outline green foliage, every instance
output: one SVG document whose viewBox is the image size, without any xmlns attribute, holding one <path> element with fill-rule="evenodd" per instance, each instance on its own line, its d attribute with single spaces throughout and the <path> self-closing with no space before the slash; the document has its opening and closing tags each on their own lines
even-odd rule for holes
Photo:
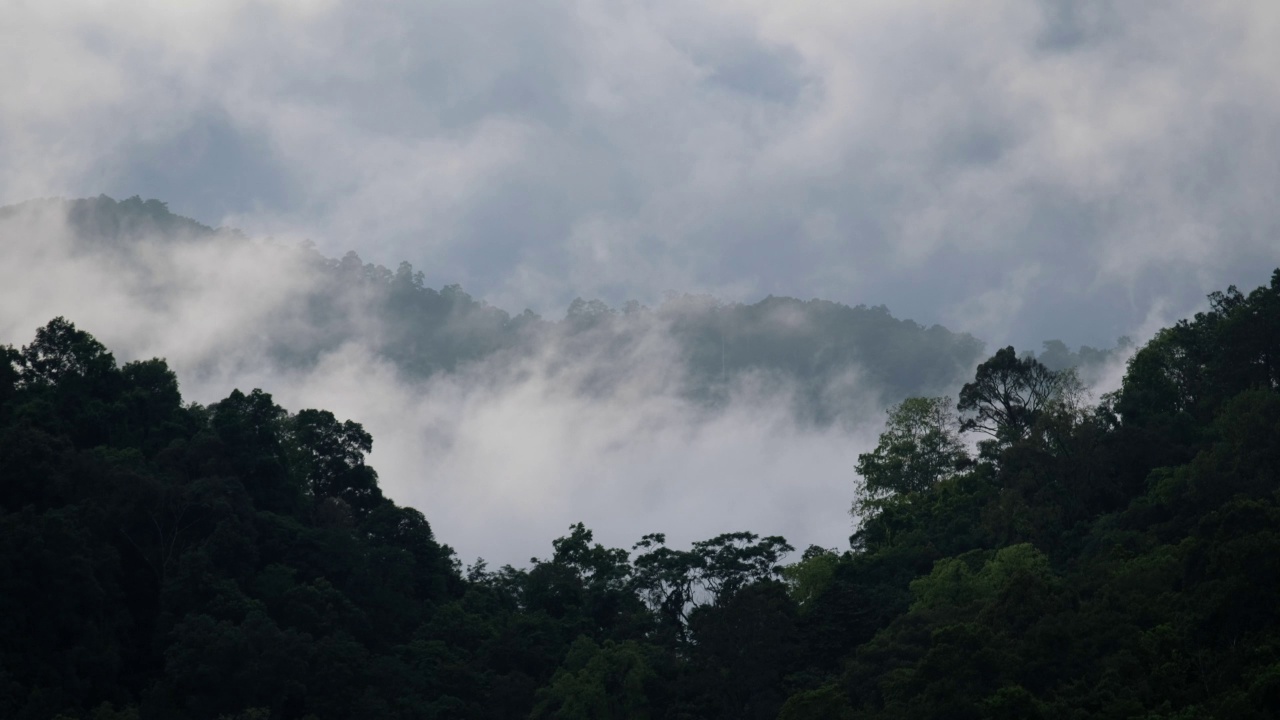
<svg viewBox="0 0 1280 720">
<path fill-rule="evenodd" d="M 645 549 L 634 561 L 636 587 L 654 611 L 670 625 L 681 628 L 688 620 L 690 610 L 729 597 L 748 586 L 769 580 L 782 574 L 781 559 L 794 549 L 783 538 L 775 536 L 762 538 L 750 532 L 724 533 L 709 540 L 695 542 L 689 551 L 677 551 L 665 547 L 665 536 L 661 534 L 646 535 L 633 549 Z"/>
<path fill-rule="evenodd" d="M 115 361 L 113 356 L 89 334 L 76 329 L 74 325 L 62 317 L 57 317 L 45 326 L 37 330 L 35 341 L 23 347 L 18 359 L 18 378 L 20 383 L 30 385 L 56 385 L 77 379 L 98 380 L 115 370 Z"/>
<path fill-rule="evenodd" d="M 176 378 L 161 359 L 117 365 L 105 347 L 60 318 L 23 349 L 1 348 L 0 381 L 0 717 L 114 720 L 253 718 L 892 718 L 1275 717 L 1280 691 L 1280 350 L 1280 277 L 1265 289 L 1212 295 L 1210 311 L 1164 331 L 1134 356 L 1122 389 L 1091 409 L 1079 403 L 1070 376 L 1001 349 L 960 394 L 969 427 L 992 437 L 977 460 L 966 459 L 946 400 L 915 398 L 894 407 L 879 447 L 859 459 L 866 512 L 849 553 L 813 548 L 785 567 L 786 540 L 736 531 L 674 549 L 657 533 L 644 536 L 630 551 L 602 546 L 582 523 L 551 543 L 552 555 L 523 569 L 473 566 L 464 577 L 421 513 L 386 500 L 364 459 L 373 441 L 360 425 L 318 409 L 289 414 L 262 391 L 236 392 L 209 407 L 182 406 Z M 573 314 L 592 333 L 619 321 L 618 315 L 584 302 Z M 422 280 L 404 266 L 387 280 L 415 298 Z M 366 272 L 355 258 L 335 271 Z"/>
<path fill-rule="evenodd" d="M 805 552 L 801 561 L 781 568 L 780 576 L 787 582 L 792 599 L 803 612 L 809 608 L 817 598 L 823 594 L 831 583 L 839 566 L 840 558 L 835 552 L 811 545 Z"/>
<path fill-rule="evenodd" d="M 539 690 L 531 718 L 554 718 L 558 720 L 594 720 L 598 719 L 641 720 L 650 717 L 649 696 L 658 678 L 645 655 L 652 650 L 632 640 L 619 644 L 607 640 L 602 647 L 583 635 L 571 645 L 563 663 L 556 671 L 549 685 Z"/>
<path fill-rule="evenodd" d="M 0 717 L 183 717 L 345 717 L 381 706 L 378 697 L 349 693 L 351 686 L 380 687 L 369 675 L 397 662 L 395 648 L 408 631 L 425 622 L 433 605 L 459 592 L 461 584 L 447 549 L 436 544 L 422 515 L 382 499 L 371 470 L 355 479 L 370 439 L 358 426 L 318 411 L 291 417 L 264 392 L 235 393 L 208 408 L 182 405 L 175 376 L 160 359 L 119 366 L 93 337 L 60 317 L 38 331 L 35 341 L 18 352 L 6 347 L 6 386 L 0 397 L 0 582 Z M 320 511 L 328 492 L 350 501 L 359 517 L 334 527 Z M 331 675 L 354 658 L 369 669 L 336 682 Z M 421 717 L 413 710 L 391 708 L 382 717 Z M 326 693 L 333 699 L 322 706 L 308 706 Z"/>
<path fill-rule="evenodd" d="M 1280 304 L 1279 273 L 1270 286 L 1245 296 L 1234 291 L 1211 297 L 1212 310 L 1163 332 L 1134 356 L 1122 390 L 1095 409 L 1080 408 L 1063 379 L 1006 349 L 984 365 L 960 396 L 968 426 L 993 436 L 980 461 L 937 489 L 886 505 L 862 537 L 887 525 L 897 529 L 895 543 L 867 542 L 862 552 L 887 563 L 913 562 L 937 550 L 928 573 L 908 581 L 913 603 L 856 650 L 839 678 L 860 717 L 1271 717 L 1270 659 L 1280 633 L 1277 614 L 1276 527 L 1280 526 L 1280 460 L 1280 394 L 1270 355 Z M 958 532 L 956 521 L 975 522 L 987 532 Z"/>
<path fill-rule="evenodd" d="M 989 582 L 971 567 L 973 553 L 969 553 L 964 556 L 947 558 L 938 561 L 929 575 L 912 581 L 910 587 L 915 600 L 911 607 L 913 611 L 946 607 L 967 607 L 988 597 L 992 591 Z"/>
<path fill-rule="evenodd" d="M 869 453 L 859 455 L 855 470 L 863 479 L 867 494 L 872 498 L 927 491 L 940 481 L 954 476 L 968 458 L 957 432 L 957 423 L 946 398 L 910 398 L 888 410 L 888 420 L 877 447 Z"/>
<path fill-rule="evenodd" d="M 292 465 L 313 497 L 319 499 L 334 499 L 363 514 L 383 504 L 383 498 L 377 484 L 376 472 L 364 464 L 364 455 L 372 450 L 372 438 L 361 425 L 350 420 L 339 422 L 331 412 L 310 409 L 301 411 L 290 419 L 289 428 L 294 449 Z"/>
<path fill-rule="evenodd" d="M 854 713 L 847 697 L 835 685 L 827 685 L 815 690 L 801 691 L 789 697 L 782 707 L 777 720 L 852 720 Z"/>
<path fill-rule="evenodd" d="M 959 396 L 958 410 L 965 415 L 961 427 L 962 431 L 975 431 L 985 434 L 1001 443 L 1009 443 L 1025 438 L 1051 403 L 1062 398 L 1067 386 L 1069 374 L 1052 371 L 1032 357 L 1018 357 L 1013 347 L 1009 346 L 1000 350 L 992 357 L 978 366 L 974 380 L 964 385 Z"/>
</svg>

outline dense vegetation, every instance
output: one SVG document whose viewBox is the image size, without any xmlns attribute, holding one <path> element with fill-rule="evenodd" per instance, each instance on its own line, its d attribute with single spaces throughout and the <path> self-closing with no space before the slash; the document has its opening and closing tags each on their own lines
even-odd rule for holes
<svg viewBox="0 0 1280 720">
<path fill-rule="evenodd" d="M 1280 691 L 1280 275 L 1267 288 L 1213 294 L 1209 311 L 1162 331 L 1133 357 L 1121 389 L 1092 406 L 1082 403 L 1074 377 L 1004 348 L 982 364 L 956 400 L 917 397 L 895 406 L 879 446 L 861 457 L 851 550 L 808 549 L 789 566 L 785 539 L 734 532 L 677 550 L 650 534 L 629 550 L 602 547 L 578 525 L 526 569 L 461 568 L 419 512 L 384 499 L 364 458 L 373 440 L 359 425 L 318 409 L 289 414 L 258 389 L 205 406 L 182 404 L 175 375 L 160 359 L 118 365 L 104 346 L 60 317 L 39 330 L 30 345 L 0 353 L 0 716 L 18 718 L 786 718 L 1274 718 Z M 983 438 L 972 457 L 960 432 Z"/>
</svg>

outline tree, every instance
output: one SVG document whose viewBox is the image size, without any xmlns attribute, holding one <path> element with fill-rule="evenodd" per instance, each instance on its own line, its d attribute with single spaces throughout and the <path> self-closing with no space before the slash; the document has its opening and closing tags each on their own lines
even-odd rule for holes
<svg viewBox="0 0 1280 720">
<path fill-rule="evenodd" d="M 795 621 L 798 611 L 783 583 L 763 578 L 728 595 L 720 595 L 714 603 L 697 607 L 689 616 L 689 630 L 693 640 L 690 652 L 693 667 L 689 676 L 696 705 L 690 709 L 699 717 L 714 717 L 769 720 L 775 719 L 786 697 L 783 680 L 795 667 L 799 649 Z"/>
<path fill-rule="evenodd" d="M 666 538 L 662 533 L 645 534 L 632 550 L 644 550 L 634 560 L 634 587 L 655 614 L 664 630 L 678 640 L 684 640 L 689 609 L 694 604 L 694 594 L 697 575 L 703 561 L 697 554 L 691 551 L 674 550 L 665 546 Z"/>
<path fill-rule="evenodd" d="M 629 554 L 625 549 L 607 548 L 593 541 L 593 533 L 580 522 L 570 526 L 570 535 L 553 540 L 554 555 L 548 562 L 532 558 L 533 567 L 524 576 L 522 596 L 527 608 L 538 608 L 568 623 L 580 623 L 581 631 L 596 634 L 611 634 L 628 625 L 644 613 L 644 607 L 632 588 Z"/>
<path fill-rule="evenodd" d="M 941 480 L 951 477 L 968 457 L 956 431 L 957 422 L 946 398 L 915 398 L 908 399 L 888 410 L 888 422 L 876 448 L 870 452 L 859 455 L 855 469 L 863 479 L 865 496 L 871 498 L 925 491 Z"/>
<path fill-rule="evenodd" d="M 810 609 L 815 601 L 829 587 L 840 561 L 840 556 L 832 550 L 812 545 L 803 553 L 801 561 L 787 566 L 782 569 L 781 575 L 788 585 L 791 596 L 802 612 Z"/>
<path fill-rule="evenodd" d="M 572 568 L 584 584 L 602 591 L 623 589 L 632 571 L 628 563 L 629 553 L 623 549 L 610 549 L 593 542 L 593 533 L 580 522 L 570 526 L 570 535 L 552 541 L 554 551 L 553 562 Z"/>
<path fill-rule="evenodd" d="M 127 363 L 121 368 L 124 389 L 120 398 L 126 410 L 122 426 L 114 434 L 118 437 L 123 436 L 150 451 L 162 449 L 182 427 L 174 425 L 180 422 L 179 414 L 182 409 L 182 400 L 176 375 L 161 358 Z"/>
<path fill-rule="evenodd" d="M 550 683 L 538 691 L 536 703 L 531 718 L 577 719 L 614 718 L 650 718 L 648 694 L 658 678 L 649 661 L 647 648 L 633 641 L 618 643 L 607 641 L 601 647 L 586 636 L 580 636 L 572 644 L 561 667 L 557 669 Z"/>
<path fill-rule="evenodd" d="M 781 558 L 795 549 L 781 536 L 761 537 L 751 532 L 732 532 L 694 543 L 689 551 L 673 550 L 665 546 L 666 537 L 660 533 L 645 535 L 632 549 L 645 550 L 634 559 L 633 587 L 648 604 L 668 631 L 674 631 L 676 638 L 684 639 L 691 611 L 724 601 L 746 588 L 782 576 Z"/>
<path fill-rule="evenodd" d="M 270 394 L 257 389 L 247 395 L 236 388 L 227 398 L 210 406 L 210 427 L 224 444 L 230 469 L 239 479 L 259 507 L 274 512 L 282 512 L 294 509 L 300 497 L 299 490 L 290 479 L 285 446 L 282 436 L 282 428 L 287 412 L 274 403 Z"/>
<path fill-rule="evenodd" d="M 376 472 L 364 463 L 365 454 L 371 451 L 372 437 L 360 424 L 349 420 L 340 423 L 330 411 L 307 409 L 301 411 L 291 419 L 291 428 L 297 451 L 296 464 L 304 472 L 307 486 L 316 498 L 338 498 L 357 511 L 369 511 L 384 500 L 377 483 Z"/>
<path fill-rule="evenodd" d="M 60 315 L 38 330 L 32 343 L 22 348 L 20 355 L 20 379 L 25 384 L 56 384 L 69 377 L 97 377 L 116 369 L 113 355 L 89 333 L 77 329 L 73 323 Z"/>
<path fill-rule="evenodd" d="M 699 579 L 704 589 L 712 594 L 718 600 L 728 597 L 750 585 L 780 576 L 782 571 L 781 558 L 795 549 L 781 536 L 760 537 L 753 533 L 741 531 L 721 534 L 711 539 L 692 543 L 692 551 L 701 558 Z"/>
<path fill-rule="evenodd" d="M 0 413 L 6 409 L 9 401 L 16 391 L 20 378 L 19 366 L 22 357 L 19 351 L 8 345 L 2 345 L 0 349 Z"/>
<path fill-rule="evenodd" d="M 990 359 L 978 366 L 974 381 L 963 386 L 956 409 L 965 416 L 960 426 L 963 432 L 975 431 L 988 435 L 1000 443 L 1009 443 L 1026 437 L 1047 405 L 1061 397 L 1070 377 L 1069 372 L 1054 372 L 1031 356 L 1019 358 L 1011 345 L 1000 350 Z"/>
<path fill-rule="evenodd" d="M 833 683 L 816 689 L 798 692 L 789 697 L 781 709 L 777 720 L 846 720 L 853 717 L 853 710 L 846 695 Z"/>
</svg>

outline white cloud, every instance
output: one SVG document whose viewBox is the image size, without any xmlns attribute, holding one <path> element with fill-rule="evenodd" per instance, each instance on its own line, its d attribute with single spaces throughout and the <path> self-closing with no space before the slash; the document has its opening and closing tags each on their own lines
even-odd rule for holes
<svg viewBox="0 0 1280 720">
<path fill-rule="evenodd" d="M 1132 289 L 1141 297 L 1124 322 L 1139 323 L 1161 276 L 1193 277 L 1184 307 L 1268 257 L 1278 220 L 1268 190 L 1280 182 L 1274 163 L 1280 104 L 1272 69 L 1280 60 L 1280 21 L 1269 3 L 1138 5 L 1046 2 L 948 6 L 933 3 L 491 2 L 463 4 L 242 2 L 25 4 L 15 10 L 0 50 L 23 69 L 0 103 L 1 196 L 153 193 L 214 223 L 232 222 L 253 232 L 312 237 L 335 255 L 352 247 L 386 264 L 409 258 L 437 283 L 457 282 L 517 305 L 554 310 L 576 294 L 655 299 L 666 289 L 826 295 L 836 300 L 885 302 L 926 319 L 983 294 L 1004 268 L 1032 263 L 1056 267 L 1013 323 L 1019 332 L 1064 318 L 1056 309 L 1081 285 L 1102 284 L 1107 301 Z M 901 289 L 920 274 L 948 277 L 922 298 Z M 213 117 L 224 131 L 201 150 L 191 132 Z M 821 244 L 800 242 L 816 223 L 823 227 Z"/>
<path fill-rule="evenodd" d="M 793 387 L 773 376 L 735 374 L 728 404 L 714 409 L 687 397 L 682 351 L 659 314 L 637 316 L 626 344 L 549 334 L 522 356 L 503 354 L 424 380 L 409 379 L 372 350 L 381 330 L 378 317 L 356 292 L 336 298 L 335 332 L 349 340 L 320 354 L 314 363 L 280 363 L 275 351 L 294 342 L 305 347 L 310 327 L 304 313 L 321 277 L 292 250 L 279 244 L 216 236 L 142 238 L 121 247 L 76 236 L 57 203 L 27 205 L 15 216 L 0 219 L 0 239 L 12 260 L 0 267 L 0 343 L 24 344 L 52 316 L 62 314 L 109 346 L 120 362 L 164 356 L 179 375 L 185 399 L 210 404 L 238 389 L 263 388 L 291 412 L 314 406 L 363 423 L 375 438 L 373 464 L 389 497 L 424 511 L 442 541 L 454 545 L 468 562 L 481 555 L 493 563 L 522 563 L 579 520 L 594 528 L 600 540 L 626 547 L 647 532 L 664 532 L 678 544 L 737 530 L 784 535 L 798 545 L 842 546 L 851 528 L 846 506 L 851 490 L 853 460 L 879 430 L 879 392 L 852 374 L 834 381 L 829 391 L 864 412 L 825 429 L 796 420 Z"/>
<path fill-rule="evenodd" d="M 563 384 L 537 365 L 477 383 L 473 377 L 446 376 L 409 389 L 356 348 L 347 348 L 296 384 L 285 382 L 277 401 L 313 403 L 362 420 L 375 437 L 373 461 L 390 496 L 424 511 L 441 539 L 454 545 L 467 562 L 481 555 L 492 563 L 522 563 L 532 556 L 545 556 L 550 539 L 563 535 L 570 523 L 582 521 L 610 546 L 627 547 L 648 532 L 664 532 L 678 545 L 736 529 L 783 535 L 798 545 L 844 546 L 852 526 L 846 509 L 852 490 L 852 466 L 857 453 L 874 441 L 874 433 L 799 429 L 774 391 L 745 391 L 725 412 L 706 414 L 651 378 L 635 378 L 603 399 L 566 391 Z"/>
<path fill-rule="evenodd" d="M 1101 345 L 1124 333 L 1140 335 L 1153 313 L 1174 318 L 1195 310 L 1209 290 L 1262 283 L 1277 261 L 1280 173 L 1280 12 L 1272 2 L 1200 3 L 999 2 L 979 4 L 680 1 L 291 2 L 198 0 L 166 4 L 121 2 L 19 3 L 0 26 L 0 64 L 12 69 L 0 102 L 0 200 L 107 194 L 156 196 L 207 223 L 232 223 L 255 235 L 313 239 L 331 255 L 352 249 L 387 266 L 407 258 L 435 285 L 456 282 L 512 311 L 528 306 L 555 315 L 575 295 L 656 302 L 666 291 L 714 292 L 731 300 L 771 293 L 888 305 L 896 314 L 1025 345 L 1050 337 Z M 272 371 L 253 367 L 258 340 L 240 335 L 306 279 L 253 260 L 189 250 L 157 253 L 104 277 L 91 259 L 67 253 L 60 231 L 50 226 L 45 247 L 5 241 L 3 332 L 17 339 L 58 312 L 71 315 L 110 344 L 187 363 L 257 373 L 269 388 Z M 610 473 L 636 458 L 607 448 L 632 429 L 620 408 L 579 407 L 547 387 L 516 385 L 494 398 L 434 387 L 471 411 L 446 462 L 435 470 L 497 467 L 486 432 L 534 417 L 546 422 L 544 444 L 579 475 L 608 459 Z M 726 419 L 687 433 L 688 445 L 658 432 L 646 443 L 709 473 L 737 471 L 720 437 L 764 438 L 757 428 Z M 147 271 L 164 269 L 203 284 L 153 289 L 173 307 L 131 303 L 147 294 Z M 556 463 L 533 453 L 504 482 L 552 482 L 541 469 Z M 650 416 L 680 428 L 681 411 L 643 404 Z M 597 412 L 617 413 L 580 428 L 574 423 Z M 785 459 L 793 450 L 761 441 Z"/>
</svg>

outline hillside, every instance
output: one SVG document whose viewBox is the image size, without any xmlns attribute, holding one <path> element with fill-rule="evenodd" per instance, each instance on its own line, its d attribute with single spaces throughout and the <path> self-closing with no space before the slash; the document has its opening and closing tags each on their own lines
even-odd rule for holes
<svg viewBox="0 0 1280 720">
<path fill-rule="evenodd" d="M 653 533 L 629 549 L 602 547 L 581 524 L 551 543 L 551 555 L 524 568 L 461 568 L 421 513 L 386 500 L 364 458 L 373 441 L 360 425 L 322 410 L 286 411 L 259 389 L 204 406 L 183 404 L 174 373 L 160 359 L 119 364 L 105 347 L 64 318 L 54 319 L 0 363 L 0 716 L 19 718 L 636 718 L 1094 718 L 1274 717 L 1280 700 L 1280 564 L 1280 269 L 1266 288 L 1213 294 L 1209 311 L 1165 329 L 1132 358 L 1121 389 L 1094 406 L 1081 402 L 1072 378 L 1006 348 L 984 361 L 956 398 L 913 400 L 896 406 L 878 447 L 859 458 L 862 480 L 850 497 L 860 519 L 848 550 L 811 547 L 789 565 L 786 539 L 739 531 L 677 549 Z M 959 440 L 961 431 L 982 439 L 974 457 Z"/>
<path fill-rule="evenodd" d="M 864 407 L 953 389 L 980 358 L 983 343 L 968 335 L 893 317 L 887 308 L 771 296 L 754 303 L 725 303 L 706 296 L 674 296 L 652 309 L 633 302 L 618 310 L 596 300 L 574 300 L 560 319 L 548 320 L 527 310 L 515 315 L 477 299 L 458 286 L 425 287 L 422 274 L 403 262 L 394 271 L 348 253 L 340 259 L 326 258 L 311 246 L 284 247 L 172 214 L 161 201 L 132 198 L 118 202 L 102 195 L 92 199 L 34 201 L 0 209 L 0 233 L 17 239 L 49 234 L 64 240 L 67 256 L 105 269 L 92 279 L 120 293 L 125 308 L 158 308 L 207 281 L 198 275 L 211 269 L 190 266 L 184 248 L 209 246 L 206 256 L 244 265 L 273 267 L 256 286 L 250 283 L 239 294 L 270 299 L 239 334 L 253 339 L 276 369 L 304 368 L 351 342 L 394 364 L 407 379 L 422 379 L 485 363 L 508 367 L 528 356 L 546 359 L 565 381 L 579 383 L 583 392 L 607 393 L 623 377 L 635 376 L 638 366 L 660 363 L 675 393 L 712 407 L 726 402 L 737 386 L 764 383 L 788 388 L 794 395 L 796 416 L 821 424 L 866 417 Z"/>
</svg>

